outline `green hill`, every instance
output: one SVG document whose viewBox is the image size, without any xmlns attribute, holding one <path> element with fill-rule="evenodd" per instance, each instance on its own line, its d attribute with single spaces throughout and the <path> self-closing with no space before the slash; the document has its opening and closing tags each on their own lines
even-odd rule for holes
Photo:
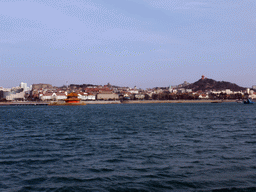
<svg viewBox="0 0 256 192">
<path fill-rule="evenodd" d="M 243 91 L 247 89 L 243 87 L 241 87 L 233 83 L 222 81 L 216 81 L 212 79 L 204 78 L 206 79 L 200 79 L 197 81 L 184 87 L 184 88 L 189 89 L 193 89 L 191 90 L 196 91 L 203 90 L 201 91 L 212 90 L 217 90 L 215 91 L 229 89 L 232 91 Z"/>
</svg>

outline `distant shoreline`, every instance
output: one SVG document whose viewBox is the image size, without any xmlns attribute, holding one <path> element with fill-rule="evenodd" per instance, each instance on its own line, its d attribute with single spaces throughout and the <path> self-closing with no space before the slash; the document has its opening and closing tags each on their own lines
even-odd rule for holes
<svg viewBox="0 0 256 192">
<path fill-rule="evenodd" d="M 126 100 L 122 101 L 119 100 L 115 101 L 83 101 L 76 105 L 82 105 L 101 104 L 141 104 L 160 103 L 225 103 L 236 102 L 236 100 Z M 49 104 L 53 102 L 40 102 L 30 101 L 26 102 L 26 101 L 24 102 L 0 102 L 0 106 L 20 105 L 51 105 Z M 64 103 L 62 102 L 57 102 L 57 105 L 61 105 Z"/>
<path fill-rule="evenodd" d="M 128 100 L 121 102 L 124 104 L 137 104 L 135 103 L 141 104 L 146 103 L 144 104 L 149 103 L 217 103 L 232 102 L 236 102 L 236 100 Z"/>
</svg>

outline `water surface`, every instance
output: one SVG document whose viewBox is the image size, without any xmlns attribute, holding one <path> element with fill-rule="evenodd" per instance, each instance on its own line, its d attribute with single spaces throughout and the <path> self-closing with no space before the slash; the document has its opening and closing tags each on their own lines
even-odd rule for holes
<svg viewBox="0 0 256 192">
<path fill-rule="evenodd" d="M 103 105 L 69 106 L 0 106 L 0 191 L 211 191 L 215 190 L 246 191 L 256 191 L 256 105 L 246 105 L 234 103 L 213 104 L 125 104 Z"/>
</svg>

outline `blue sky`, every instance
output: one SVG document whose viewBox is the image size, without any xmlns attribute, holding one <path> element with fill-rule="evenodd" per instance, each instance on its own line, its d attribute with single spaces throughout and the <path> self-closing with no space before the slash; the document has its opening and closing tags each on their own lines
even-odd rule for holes
<svg viewBox="0 0 256 192">
<path fill-rule="evenodd" d="M 255 66 L 256 56 L 256 0 L 238 0 L 227 1 L 221 0 L 96 0 L 74 0 L 70 1 L 64 0 L 0 0 L 0 86 L 7 87 L 17 86 L 20 82 L 35 83 L 50 83 L 57 86 L 73 83 L 81 84 L 86 83 L 99 84 L 103 85 L 109 83 L 115 85 L 145 88 L 160 86 L 176 85 L 187 81 L 192 83 L 198 80 L 202 75 L 220 81 L 229 81 L 242 86 L 250 87 L 256 84 L 256 70 Z"/>
</svg>

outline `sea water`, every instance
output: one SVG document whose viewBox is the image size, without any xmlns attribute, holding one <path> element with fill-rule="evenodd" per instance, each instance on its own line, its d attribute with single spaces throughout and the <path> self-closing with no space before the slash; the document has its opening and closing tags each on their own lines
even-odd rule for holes
<svg viewBox="0 0 256 192">
<path fill-rule="evenodd" d="M 0 191 L 226 191 L 256 191 L 256 105 L 247 105 L 234 103 L 202 104 L 124 104 L 73 106 L 0 106 Z"/>
</svg>

